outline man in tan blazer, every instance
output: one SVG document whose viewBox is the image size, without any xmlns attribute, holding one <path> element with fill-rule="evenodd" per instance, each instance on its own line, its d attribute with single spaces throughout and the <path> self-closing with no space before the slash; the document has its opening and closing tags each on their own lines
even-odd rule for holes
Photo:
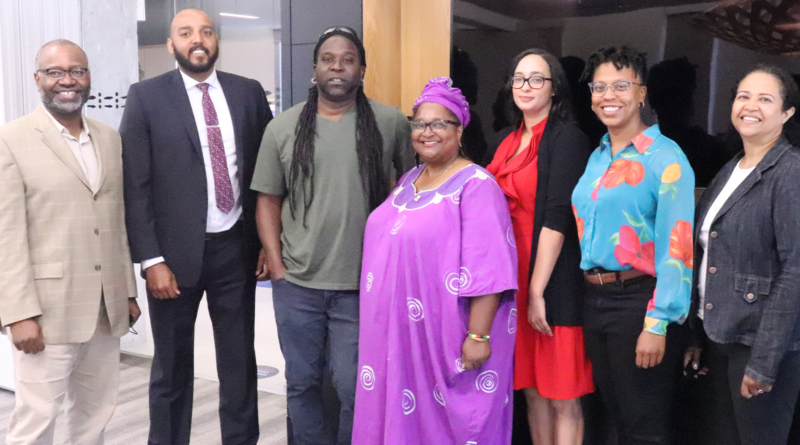
<svg viewBox="0 0 800 445">
<path fill-rule="evenodd" d="M 86 54 L 74 43 L 60 39 L 44 45 L 37 54 L 35 78 L 43 103 L 31 114 L 0 127 L 0 303 L 0 323 L 12 337 L 16 392 L 16 404 L 7 434 L 6 444 L 52 444 L 55 418 L 64 404 L 69 443 L 88 445 L 102 443 L 104 430 L 116 405 L 119 375 L 119 339 L 140 314 L 125 225 L 120 137 L 116 131 L 101 122 L 83 117 L 82 109 L 89 96 L 91 80 Z"/>
</svg>

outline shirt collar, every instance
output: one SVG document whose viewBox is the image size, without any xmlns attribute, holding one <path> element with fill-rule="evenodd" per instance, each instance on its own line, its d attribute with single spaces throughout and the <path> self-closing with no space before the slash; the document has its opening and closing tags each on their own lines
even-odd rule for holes
<svg viewBox="0 0 800 445">
<path fill-rule="evenodd" d="M 197 84 L 201 83 L 205 83 L 209 84 L 212 88 L 220 88 L 218 77 L 215 68 L 211 73 L 208 78 L 201 82 L 194 79 L 187 75 L 181 70 L 179 69 L 181 75 L 187 90 L 197 86 Z"/>
<path fill-rule="evenodd" d="M 626 148 L 633 145 L 640 154 L 644 154 L 653 143 L 656 138 L 661 134 L 658 123 L 649 127 L 632 139 Z M 601 140 L 600 147 L 601 150 L 605 150 L 606 148 L 610 148 L 610 137 L 608 133 L 606 133 Z"/>
<path fill-rule="evenodd" d="M 42 105 L 42 108 L 55 125 L 59 132 L 64 135 L 72 136 L 68 129 L 64 126 L 57 120 L 54 117 L 47 109 L 47 108 Z M 82 113 L 82 130 L 79 138 L 77 139 L 82 143 L 87 142 L 90 135 L 90 130 L 84 114 Z"/>
</svg>

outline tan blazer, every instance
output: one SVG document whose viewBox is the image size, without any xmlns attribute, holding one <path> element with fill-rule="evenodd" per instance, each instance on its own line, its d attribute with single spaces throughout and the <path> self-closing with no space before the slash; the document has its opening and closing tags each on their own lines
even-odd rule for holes
<svg viewBox="0 0 800 445">
<path fill-rule="evenodd" d="M 113 334 L 119 338 L 128 331 L 128 298 L 135 298 L 137 294 L 125 226 L 120 136 L 112 128 L 96 120 L 87 118 L 91 139 L 97 153 L 100 179 L 97 194 L 93 193 L 86 177 L 73 153 L 44 109 L 40 105 L 33 113 L 0 127 L 0 325 L 5 326 L 23 319 L 38 317 L 46 344 L 81 343 L 89 341 L 96 327 L 103 297 Z"/>
</svg>

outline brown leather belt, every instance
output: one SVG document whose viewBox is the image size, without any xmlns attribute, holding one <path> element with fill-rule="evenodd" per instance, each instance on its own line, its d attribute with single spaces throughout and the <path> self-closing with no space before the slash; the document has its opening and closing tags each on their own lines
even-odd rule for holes
<svg viewBox="0 0 800 445">
<path fill-rule="evenodd" d="M 636 269 L 628 269 L 630 270 L 616 271 L 596 271 L 592 270 L 584 272 L 585 279 L 590 283 L 594 285 L 603 285 L 618 282 L 623 282 L 647 275 L 646 273 Z"/>
</svg>

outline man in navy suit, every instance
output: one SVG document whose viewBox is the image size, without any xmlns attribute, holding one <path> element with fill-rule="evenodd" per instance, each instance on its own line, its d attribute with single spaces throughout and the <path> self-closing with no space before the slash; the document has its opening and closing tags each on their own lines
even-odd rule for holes
<svg viewBox="0 0 800 445">
<path fill-rule="evenodd" d="M 263 132 L 272 115 L 260 82 L 215 70 L 214 65 L 219 53 L 217 33 L 209 16 L 196 8 L 180 11 L 173 20 L 167 46 L 178 62 L 179 69 L 130 86 L 121 126 L 125 187 L 126 220 L 133 261 L 140 262 L 147 282 L 149 311 L 155 347 L 150 384 L 150 444 L 189 444 L 192 413 L 194 326 L 200 301 L 205 292 L 214 332 L 220 390 L 220 419 L 223 444 L 256 444 L 259 434 L 257 407 L 256 363 L 254 345 L 255 280 L 266 278 L 265 258 L 255 228 L 256 194 L 249 189 Z"/>
</svg>

